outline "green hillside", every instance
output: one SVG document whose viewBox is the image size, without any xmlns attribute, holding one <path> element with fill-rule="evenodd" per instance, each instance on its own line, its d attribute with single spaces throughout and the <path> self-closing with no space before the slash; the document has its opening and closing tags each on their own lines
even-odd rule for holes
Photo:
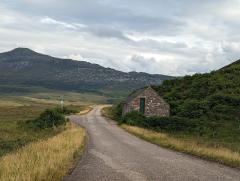
<svg viewBox="0 0 240 181">
<path fill-rule="evenodd" d="M 170 103 L 171 107 L 171 117 L 177 118 L 191 124 L 192 128 L 188 130 L 196 135 L 209 139 L 210 138 L 221 144 L 225 143 L 232 147 L 233 146 L 240 150 L 239 142 L 240 144 L 240 59 L 234 63 L 227 66 L 219 70 L 204 74 L 196 74 L 192 76 L 185 76 L 184 78 L 164 81 L 162 85 L 158 86 L 154 86 L 154 89 L 158 91 L 159 94 L 163 96 L 166 101 Z"/>
<path fill-rule="evenodd" d="M 164 81 L 163 85 L 153 87 L 171 104 L 171 115 L 176 116 L 185 117 L 190 119 L 201 118 L 203 117 L 209 120 L 214 120 L 225 119 L 234 121 L 240 119 L 240 60 L 234 63 L 217 71 L 212 72 L 207 74 L 196 74 L 192 76 L 185 76 L 184 78 L 167 81 Z"/>
</svg>

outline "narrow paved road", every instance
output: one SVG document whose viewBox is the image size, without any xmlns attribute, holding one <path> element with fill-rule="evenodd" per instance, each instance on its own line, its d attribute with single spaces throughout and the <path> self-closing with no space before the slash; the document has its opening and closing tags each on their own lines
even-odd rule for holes
<svg viewBox="0 0 240 181">
<path fill-rule="evenodd" d="M 70 176 L 66 177 L 66 181 L 112 181 L 116 180 L 121 181 L 125 181 L 129 180 L 136 181 L 189 181 L 199 180 L 206 181 L 240 181 L 240 171 L 236 169 L 230 168 L 216 163 L 210 162 L 163 148 L 144 141 L 126 132 L 117 126 L 114 122 L 106 120 L 105 118 L 101 116 L 101 107 L 95 107 L 91 112 L 84 116 L 71 116 L 70 119 L 75 122 L 83 126 L 87 129 L 89 137 L 89 141 L 87 150 L 82 159 L 78 164 Z"/>
</svg>

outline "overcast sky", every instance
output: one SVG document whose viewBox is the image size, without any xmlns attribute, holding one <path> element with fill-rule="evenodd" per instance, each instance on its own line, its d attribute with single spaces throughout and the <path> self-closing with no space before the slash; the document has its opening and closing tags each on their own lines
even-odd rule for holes
<svg viewBox="0 0 240 181">
<path fill-rule="evenodd" d="M 124 71 L 137 71 L 173 75 L 182 75 L 206 72 L 217 69 L 234 61 L 240 58 L 240 0 L 203 0 L 199 1 L 193 0 L 0 0 L 0 53 L 18 47 L 27 47 L 39 52 L 58 57 L 71 58 L 77 60 L 83 60 Z"/>
</svg>

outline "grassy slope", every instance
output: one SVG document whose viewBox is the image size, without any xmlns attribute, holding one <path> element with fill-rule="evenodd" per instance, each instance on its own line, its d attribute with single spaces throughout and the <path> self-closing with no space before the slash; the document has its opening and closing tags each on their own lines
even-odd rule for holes
<svg viewBox="0 0 240 181">
<path fill-rule="evenodd" d="M 0 106 L 2 101 L 10 101 L 10 103 L 16 102 L 16 103 L 20 104 L 29 105 L 29 103 L 43 103 L 58 104 L 60 99 L 62 98 L 64 99 L 66 104 L 86 104 L 88 105 L 94 103 L 104 103 L 108 101 L 111 97 L 106 95 L 96 94 L 98 93 L 85 92 L 63 91 L 55 90 L 51 89 L 47 89 L 39 87 L 25 87 L 0 85 Z M 23 91 L 19 91 L 20 88 Z"/>
<path fill-rule="evenodd" d="M 49 89 L 41 87 L 34 87 L 15 85 L 10 85 L 2 84 L 4 85 L 0 85 L 0 99 L 5 99 L 3 98 L 7 97 L 7 101 L 10 97 L 24 98 L 29 100 L 26 101 L 48 101 L 58 100 L 62 97 L 67 99 L 71 104 L 76 103 L 74 104 L 79 104 L 106 103 L 110 103 L 117 102 L 125 97 L 125 96 L 129 93 L 125 91 L 121 91 L 103 90 L 99 90 L 98 92 L 74 91 L 68 91 Z M 22 103 L 23 99 L 21 99 L 20 103 Z"/>
<path fill-rule="evenodd" d="M 57 91 L 55 95 L 54 92 L 49 93 L 49 95 L 46 91 L 41 93 L 27 94 L 16 96 L 16 94 L 12 95 L 12 94 L 5 95 L 1 94 L 0 99 L 0 156 L 1 156 L 7 153 L 25 145 L 31 142 L 36 141 L 40 139 L 45 139 L 55 135 L 63 130 L 62 128 L 57 128 L 53 130 L 44 130 L 36 132 L 22 128 L 19 123 L 26 121 L 30 119 L 34 119 L 38 117 L 40 113 L 44 111 L 47 108 L 55 107 L 59 101 L 59 97 L 60 93 Z M 65 105 L 72 109 L 78 109 L 79 111 L 85 108 L 86 104 L 93 104 L 93 100 L 98 101 L 100 99 L 92 97 L 92 103 L 88 102 L 83 102 L 83 99 L 80 98 L 85 95 L 79 95 L 79 93 L 64 92 Z M 76 99 L 73 97 L 76 96 Z"/>
<path fill-rule="evenodd" d="M 15 153 L 8 154 L 0 158 L 0 180 L 12 180 L 27 181 L 34 180 L 38 181 L 43 180 L 61 180 L 63 176 L 67 174 L 69 167 L 71 167 L 71 163 L 76 159 L 76 157 L 81 151 L 83 147 L 85 138 L 85 133 L 84 129 L 74 124 L 69 123 L 64 131 L 55 136 L 48 139 L 33 143 L 30 144 L 20 149 Z"/>
<path fill-rule="evenodd" d="M 196 123 L 198 125 L 196 130 L 190 131 L 190 135 L 193 136 L 202 138 L 203 142 L 209 142 L 213 144 L 227 147 L 240 152 L 240 78 L 240 61 L 238 61 L 233 64 L 219 70 L 206 74 L 197 74 L 193 76 L 187 76 L 181 79 L 166 81 L 160 86 L 155 86 L 155 89 L 171 104 L 171 116 L 176 116 L 181 118 L 185 118 Z"/>
</svg>

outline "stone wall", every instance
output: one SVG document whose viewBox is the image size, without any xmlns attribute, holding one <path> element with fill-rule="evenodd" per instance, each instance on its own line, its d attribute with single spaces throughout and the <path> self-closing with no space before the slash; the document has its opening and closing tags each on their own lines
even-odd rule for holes
<svg viewBox="0 0 240 181">
<path fill-rule="evenodd" d="M 148 88 L 147 88 L 130 101 L 125 104 L 123 110 L 123 114 L 130 112 L 134 110 L 139 111 L 140 107 L 140 98 L 145 98 L 145 115 L 148 116 L 169 116 L 170 112 L 170 106 L 156 93 L 157 92 L 150 87 Z"/>
</svg>

